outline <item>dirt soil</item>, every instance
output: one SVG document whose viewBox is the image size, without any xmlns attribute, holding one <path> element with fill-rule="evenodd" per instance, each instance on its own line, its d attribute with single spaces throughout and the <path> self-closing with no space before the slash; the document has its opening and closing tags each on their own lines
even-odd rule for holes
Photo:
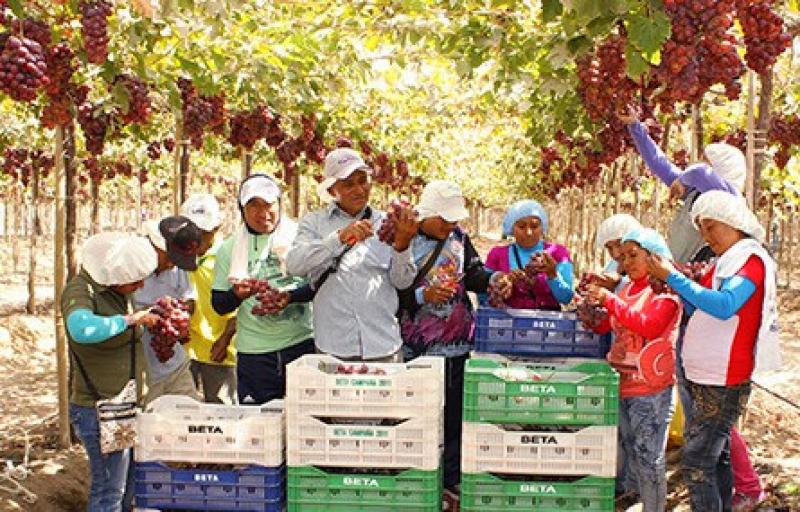
<svg viewBox="0 0 800 512">
<path fill-rule="evenodd" d="M 37 296 L 42 299 L 36 315 L 24 314 L 26 273 L 9 271 L 0 281 L 0 386 L 3 392 L 0 396 L 0 511 L 64 512 L 85 510 L 89 479 L 85 454 L 78 443 L 68 450 L 56 449 L 57 421 L 57 388 L 52 300 L 52 267 L 44 263 L 37 274 Z M 800 411 L 757 386 L 753 391 L 742 430 L 749 444 L 753 459 L 770 497 L 759 511 L 800 511 Z M 800 403 L 800 290 L 780 290 L 780 297 L 784 370 L 758 383 L 796 403 Z M 686 491 L 676 470 L 679 453 L 674 448 L 670 453 L 668 510 L 688 511 Z M 26 477 L 16 479 L 31 495 L 9 492 L 7 461 L 14 465 L 13 475 L 20 478 L 19 467 L 24 459 L 26 434 L 30 444 Z M 477 249 L 484 255 L 495 241 L 482 239 L 476 242 Z M 0 250 L 0 262 L 9 262 L 7 246 Z M 24 500 L 25 495 L 35 497 L 33 504 Z"/>
</svg>

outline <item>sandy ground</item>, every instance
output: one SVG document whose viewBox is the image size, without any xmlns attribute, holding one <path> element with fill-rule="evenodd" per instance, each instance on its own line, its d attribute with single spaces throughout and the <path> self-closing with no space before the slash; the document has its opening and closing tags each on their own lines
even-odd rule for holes
<svg viewBox="0 0 800 512">
<path fill-rule="evenodd" d="M 45 260 L 39 265 L 37 295 L 41 299 L 36 315 L 23 314 L 27 296 L 25 272 L 8 272 L 0 281 L 0 386 L 3 392 L 0 396 L 0 511 L 66 512 L 85 510 L 88 471 L 84 453 L 79 444 L 68 450 L 59 450 L 55 448 L 57 395 L 54 331 L 52 312 L 52 267 Z M 800 411 L 757 387 L 753 392 L 743 427 L 757 469 L 770 495 L 769 500 L 759 511 L 800 511 Z M 796 403 L 800 403 L 800 291 L 780 290 L 782 337 L 785 366 L 782 372 L 762 380 L 761 384 Z M 9 481 L 2 477 L 6 460 L 18 467 L 24 460 L 26 434 L 30 445 L 27 477 L 18 481 L 36 498 L 33 503 L 26 502 L 23 494 L 9 492 Z M 677 450 L 670 450 L 670 485 L 668 510 L 688 511 L 686 492 L 676 471 Z M 0 262 L 10 263 L 8 245 L 0 249 Z M 484 253 L 491 242 L 481 240 L 476 245 Z"/>
</svg>

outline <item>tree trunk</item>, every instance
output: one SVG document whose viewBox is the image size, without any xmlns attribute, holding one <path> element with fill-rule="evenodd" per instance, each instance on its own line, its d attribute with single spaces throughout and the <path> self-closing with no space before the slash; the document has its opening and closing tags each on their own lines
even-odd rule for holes
<svg viewBox="0 0 800 512">
<path fill-rule="evenodd" d="M 768 130 L 771 111 L 771 104 L 774 84 L 773 79 L 773 73 L 771 70 L 760 76 L 761 88 L 759 97 L 758 112 L 755 129 L 755 134 L 753 180 L 753 205 L 759 205 L 761 182 L 761 176 L 765 163 L 767 155 L 765 154 L 766 146 L 766 134 Z"/>
<path fill-rule="evenodd" d="M 92 179 L 90 185 L 91 202 L 90 225 L 90 229 L 89 231 L 92 235 L 100 232 L 100 218 L 99 195 L 100 181 Z"/>
<path fill-rule="evenodd" d="M 188 143 L 181 146 L 183 149 L 180 160 L 180 168 L 178 198 L 178 203 L 175 209 L 175 214 L 179 213 L 180 206 L 185 202 L 188 194 L 190 174 L 191 171 L 190 164 L 191 149 Z"/>
<path fill-rule="evenodd" d="M 300 174 L 299 169 L 296 169 L 294 173 L 292 173 L 291 186 L 291 195 L 292 211 L 292 215 L 295 219 L 299 219 L 300 211 Z"/>
<path fill-rule="evenodd" d="M 60 299 L 66 283 L 65 268 L 65 236 L 67 227 L 66 210 L 66 190 L 68 161 L 65 149 L 65 131 L 62 127 L 56 130 L 55 167 L 55 178 L 54 182 L 55 194 L 54 206 L 55 210 L 54 257 L 54 318 L 56 341 L 56 351 L 58 382 L 59 440 L 59 444 L 63 449 L 70 446 L 71 436 L 69 416 L 69 360 L 62 313 L 60 306 Z"/>
<path fill-rule="evenodd" d="M 702 119 L 702 103 L 700 102 L 692 106 L 692 122 L 691 145 L 691 155 L 692 161 L 700 161 L 704 148 L 704 131 Z"/>
<path fill-rule="evenodd" d="M 35 290 L 36 276 L 36 261 L 38 256 L 36 252 L 38 235 L 37 231 L 38 221 L 37 207 L 38 201 L 39 179 L 39 170 L 37 164 L 32 167 L 32 173 L 30 185 L 31 187 L 31 211 L 30 220 L 32 228 L 30 238 L 29 266 L 28 283 L 28 298 L 26 306 L 26 310 L 28 314 L 35 314 L 36 296 Z"/>
<path fill-rule="evenodd" d="M 252 172 L 253 156 L 252 151 L 248 151 L 243 146 L 240 151 L 241 151 L 242 169 L 241 168 L 242 173 L 241 177 L 242 181 L 248 177 Z"/>
<path fill-rule="evenodd" d="M 64 130 L 63 145 L 63 161 L 65 182 L 64 199 L 65 226 L 64 227 L 66 263 L 67 267 L 67 279 L 74 277 L 78 273 L 77 253 L 78 249 L 77 244 L 78 237 L 77 220 L 77 203 L 75 196 L 77 188 L 75 130 L 74 122 L 70 122 Z"/>
</svg>

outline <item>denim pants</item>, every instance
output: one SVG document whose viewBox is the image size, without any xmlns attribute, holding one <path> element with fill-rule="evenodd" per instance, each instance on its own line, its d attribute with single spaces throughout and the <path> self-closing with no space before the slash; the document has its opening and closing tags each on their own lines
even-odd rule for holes
<svg viewBox="0 0 800 512">
<path fill-rule="evenodd" d="M 653 395 L 633 397 L 620 400 L 619 434 L 623 444 L 628 468 L 635 480 L 638 492 L 644 507 L 643 512 L 663 512 L 665 508 L 667 487 L 665 452 L 669 422 L 672 414 L 672 386 Z"/>
<path fill-rule="evenodd" d="M 314 339 L 308 339 L 297 344 L 278 351 L 261 354 L 251 354 L 241 353 L 237 354 L 237 391 L 240 405 L 261 405 L 273 399 L 281 399 L 285 397 L 286 366 L 296 359 L 304 355 L 314 353 Z"/>
<path fill-rule="evenodd" d="M 733 475 L 730 463 L 730 447 L 731 429 L 744 409 L 750 394 L 751 385 L 749 381 L 735 386 L 712 386 L 702 385 L 687 381 L 687 387 L 692 399 L 691 420 L 684 434 L 685 442 L 682 457 L 682 467 L 685 480 L 689 489 L 691 507 L 694 512 L 716 512 L 732 510 Z"/>
<path fill-rule="evenodd" d="M 129 468 L 132 463 L 132 450 L 128 449 L 104 455 L 100 451 L 99 430 L 99 424 L 95 408 L 70 404 L 69 411 L 71 423 L 87 454 L 91 477 L 91 484 L 87 508 L 87 512 L 121 512 L 129 509 L 132 498 L 133 489 L 129 487 Z"/>
</svg>

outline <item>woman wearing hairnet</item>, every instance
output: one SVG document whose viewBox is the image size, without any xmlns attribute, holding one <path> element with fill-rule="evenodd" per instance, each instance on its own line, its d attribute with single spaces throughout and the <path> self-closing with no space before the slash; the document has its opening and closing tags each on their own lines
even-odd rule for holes
<svg viewBox="0 0 800 512">
<path fill-rule="evenodd" d="M 615 338 L 606 359 L 620 372 L 620 402 L 619 433 L 624 449 L 627 467 L 635 477 L 637 490 L 644 506 L 644 512 L 660 512 L 666 509 L 666 475 L 665 452 L 668 428 L 671 414 L 672 388 L 674 381 L 674 345 L 679 333 L 682 304 L 676 296 L 657 292 L 651 285 L 648 259 L 652 254 L 671 260 L 671 254 L 662 236 L 653 230 L 641 228 L 631 231 L 622 237 L 620 250 L 625 272 L 629 279 L 616 294 L 596 284 L 589 285 L 588 300 L 607 309 L 609 318 L 594 330 L 603 333 L 613 330 Z"/>
<path fill-rule="evenodd" d="M 533 265 L 538 275 L 531 285 L 528 280 L 516 279 L 513 289 L 508 288 L 510 295 L 504 298 L 507 305 L 512 308 L 529 309 L 560 310 L 562 305 L 570 303 L 573 297 L 573 268 L 569 252 L 564 246 L 543 240 L 548 228 L 548 217 L 541 204 L 533 200 L 524 200 L 515 203 L 510 207 L 503 221 L 503 234 L 514 238 L 513 244 L 493 247 L 487 255 L 486 267 L 491 270 L 504 273 L 522 272 L 526 265 L 537 255 L 542 255 Z"/>
<path fill-rule="evenodd" d="M 764 230 L 743 199 L 721 191 L 713 191 L 701 195 L 691 209 L 692 220 L 704 239 L 719 258 L 698 285 L 674 269 L 670 262 L 658 257 L 652 257 L 649 263 L 651 271 L 655 276 L 666 281 L 682 298 L 690 318 L 686 327 L 682 355 L 687 384 L 693 405 L 686 431 L 682 460 L 685 479 L 689 488 L 692 510 L 706 512 L 731 510 L 733 477 L 730 462 L 731 429 L 744 409 L 749 396 L 753 372 L 777 369 L 780 365 L 778 338 L 775 263 L 763 246 Z"/>
<path fill-rule="evenodd" d="M 100 447 L 99 424 L 95 404 L 98 400 L 111 398 L 119 394 L 128 383 L 131 375 L 140 375 L 144 365 L 144 360 L 141 343 L 142 325 L 153 326 L 158 317 L 145 311 L 132 312 L 132 293 L 143 286 L 143 280 L 157 268 L 157 254 L 147 238 L 130 236 L 124 233 L 107 232 L 96 235 L 88 239 L 83 246 L 81 271 L 67 283 L 61 298 L 61 308 L 65 323 L 72 364 L 78 369 L 72 373 L 70 385 L 70 416 L 71 422 L 87 453 L 91 476 L 91 484 L 87 511 L 92 512 L 122 512 L 131 453 L 130 449 L 103 454 Z"/>
</svg>

